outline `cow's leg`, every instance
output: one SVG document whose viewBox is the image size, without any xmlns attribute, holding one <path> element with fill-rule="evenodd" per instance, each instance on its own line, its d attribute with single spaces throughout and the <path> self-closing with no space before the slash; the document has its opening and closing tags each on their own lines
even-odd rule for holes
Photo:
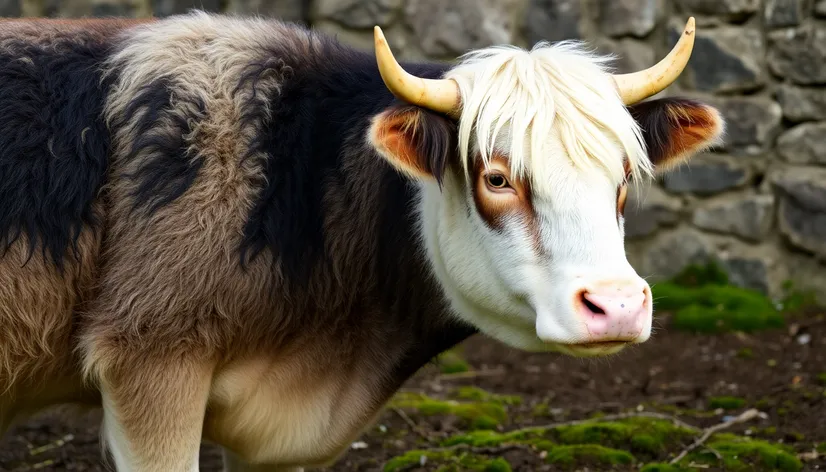
<svg viewBox="0 0 826 472">
<path fill-rule="evenodd" d="M 107 449 L 112 455 L 118 472 L 197 472 L 203 422 L 212 374 L 211 362 L 163 358 L 142 358 L 136 361 L 120 363 L 124 368 L 117 369 L 107 368 L 101 374 L 101 385 L 104 414 L 104 438 Z"/>
<path fill-rule="evenodd" d="M 304 472 L 304 468 L 300 467 L 290 467 L 267 465 L 252 465 L 245 462 L 232 453 L 224 449 L 223 452 L 224 472 Z"/>
</svg>

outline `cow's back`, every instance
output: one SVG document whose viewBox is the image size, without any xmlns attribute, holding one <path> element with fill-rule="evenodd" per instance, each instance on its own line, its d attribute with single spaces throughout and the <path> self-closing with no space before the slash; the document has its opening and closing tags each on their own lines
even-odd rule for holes
<svg viewBox="0 0 826 472">
<path fill-rule="evenodd" d="M 114 34 L 129 23 L 106 21 L 10 20 L 0 22 L 0 193 L 0 369 L 0 432 L 15 418 L 56 401 L 86 400 L 89 393 L 82 391 L 74 357 L 72 339 L 83 304 L 93 290 L 103 218 L 99 195 L 107 174 L 109 139 L 101 113 L 106 94 L 101 82 L 100 64 L 107 54 Z"/>
</svg>

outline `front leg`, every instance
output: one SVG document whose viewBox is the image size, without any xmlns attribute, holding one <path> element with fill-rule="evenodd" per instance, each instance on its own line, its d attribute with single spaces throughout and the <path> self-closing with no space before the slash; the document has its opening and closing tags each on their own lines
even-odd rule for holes
<svg viewBox="0 0 826 472">
<path fill-rule="evenodd" d="M 225 449 L 223 451 L 224 472 L 304 472 L 304 467 L 288 467 L 272 465 L 254 465 L 247 463 L 231 452 Z"/>
<path fill-rule="evenodd" d="M 104 444 L 113 457 L 117 472 L 199 472 L 198 458 L 205 411 L 212 375 L 212 363 L 201 360 L 145 355 L 134 355 L 118 352 L 118 362 L 101 372 L 100 379 L 103 400 L 104 422 L 103 428 Z"/>
</svg>

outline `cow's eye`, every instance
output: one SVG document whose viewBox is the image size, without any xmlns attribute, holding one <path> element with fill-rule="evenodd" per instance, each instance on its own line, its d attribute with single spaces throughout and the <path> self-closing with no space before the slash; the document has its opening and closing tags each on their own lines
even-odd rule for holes
<svg viewBox="0 0 826 472">
<path fill-rule="evenodd" d="M 486 181 L 487 185 L 493 189 L 503 189 L 509 186 L 507 179 L 503 175 L 496 173 L 491 173 L 486 176 Z"/>
</svg>

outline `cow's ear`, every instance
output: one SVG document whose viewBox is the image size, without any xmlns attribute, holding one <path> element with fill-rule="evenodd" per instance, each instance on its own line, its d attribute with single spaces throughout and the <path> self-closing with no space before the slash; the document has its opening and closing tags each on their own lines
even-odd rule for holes
<svg viewBox="0 0 826 472">
<path fill-rule="evenodd" d="M 639 103 L 628 107 L 630 113 L 640 125 L 649 157 L 654 165 L 656 173 L 660 174 L 685 162 L 697 153 L 720 143 L 725 132 L 725 123 L 718 110 L 711 106 L 687 99 L 673 98 L 664 98 Z"/>
<path fill-rule="evenodd" d="M 372 118 L 369 135 L 370 142 L 380 155 L 395 168 L 411 178 L 419 180 L 434 180 L 441 184 L 445 172 L 456 153 L 457 143 L 457 131 L 455 122 L 443 116 L 417 106 L 408 105 L 392 106 Z"/>
</svg>

